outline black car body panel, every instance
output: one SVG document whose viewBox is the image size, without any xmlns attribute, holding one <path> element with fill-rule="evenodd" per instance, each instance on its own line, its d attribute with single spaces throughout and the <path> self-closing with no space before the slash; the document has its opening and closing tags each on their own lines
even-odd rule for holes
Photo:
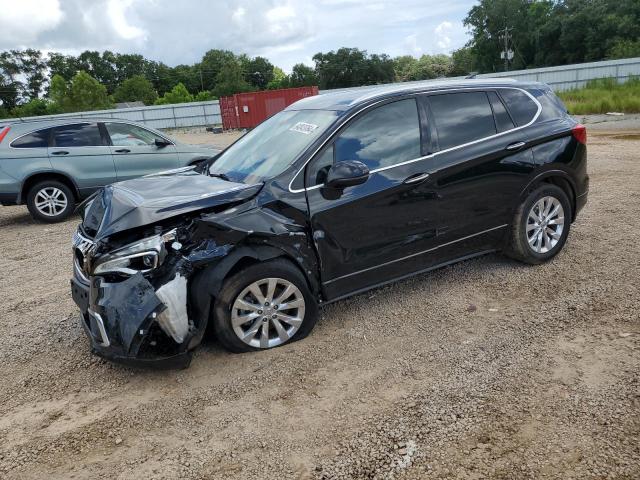
<svg viewBox="0 0 640 480">
<path fill-rule="evenodd" d="M 83 222 L 74 241 L 76 263 L 72 289 L 95 353 L 119 362 L 147 365 L 159 360 L 164 365 L 188 365 L 191 351 L 201 342 L 212 313 L 212 306 L 226 278 L 249 264 L 280 257 L 288 259 L 301 271 L 318 303 L 326 303 L 403 277 L 503 248 L 512 218 L 523 197 L 537 182 L 546 181 L 565 187 L 574 205 L 574 218 L 587 199 L 586 147 L 572 133 L 577 124 L 544 85 L 497 81 L 466 81 L 342 92 L 305 99 L 289 107 L 286 111 L 333 110 L 336 119 L 278 174 L 250 184 L 191 171 L 135 179 L 106 187 L 84 207 Z M 360 154 L 367 149 L 349 139 L 349 129 L 373 110 L 405 100 L 415 103 L 415 148 L 399 154 L 390 165 L 370 163 L 368 177 L 354 180 L 350 187 L 332 188 L 318 180 L 327 170 L 318 169 L 326 155 L 327 168 L 339 161 L 338 154 L 345 144 Z M 433 113 L 440 107 L 435 95 L 478 92 L 495 123 L 487 127 L 495 133 L 454 145 Z M 155 320 L 169 307 L 158 297 L 160 289 L 180 277 L 187 279 L 188 333 L 178 342 Z M 157 238 L 153 253 L 158 264 L 148 269 L 138 262 L 138 273 L 122 275 L 117 269 L 97 274 L 97 266 L 145 238 Z M 531 104 L 519 111 L 505 108 L 504 89 L 521 92 Z"/>
</svg>

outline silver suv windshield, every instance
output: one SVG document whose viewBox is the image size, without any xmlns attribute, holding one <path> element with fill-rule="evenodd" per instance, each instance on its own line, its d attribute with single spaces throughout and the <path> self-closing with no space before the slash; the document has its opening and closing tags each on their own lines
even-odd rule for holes
<svg viewBox="0 0 640 480">
<path fill-rule="evenodd" d="M 275 176 L 287 169 L 306 148 L 322 134 L 337 118 L 337 112 L 320 110 L 301 110 L 297 111 L 282 111 L 268 119 L 249 132 L 221 154 L 211 166 L 209 172 L 213 175 L 220 175 L 232 181 L 253 184 Z"/>
</svg>

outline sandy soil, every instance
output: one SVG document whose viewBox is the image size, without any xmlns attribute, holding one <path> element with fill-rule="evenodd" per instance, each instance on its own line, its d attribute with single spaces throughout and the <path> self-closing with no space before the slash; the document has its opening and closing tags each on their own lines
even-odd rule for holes
<svg viewBox="0 0 640 480">
<path fill-rule="evenodd" d="M 239 355 L 224 352 L 211 339 L 198 351 L 189 370 L 162 372 L 128 370 L 91 356 L 69 292 L 70 238 L 78 219 L 50 226 L 33 223 L 24 207 L 0 208 L 0 477 L 7 479 L 78 478 L 132 479 L 145 478 L 303 479 L 314 478 L 491 478 L 640 479 L 640 248 L 638 222 L 640 215 L 640 129 L 619 138 L 600 134 L 590 136 L 591 201 L 573 226 L 566 248 L 552 263 L 537 267 L 524 266 L 495 254 L 385 287 L 324 308 L 318 326 L 306 340 L 271 351 Z"/>
</svg>

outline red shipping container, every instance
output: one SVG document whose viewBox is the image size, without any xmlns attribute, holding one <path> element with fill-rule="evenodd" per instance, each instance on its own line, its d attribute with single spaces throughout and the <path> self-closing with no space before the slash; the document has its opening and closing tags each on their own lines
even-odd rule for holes
<svg viewBox="0 0 640 480">
<path fill-rule="evenodd" d="M 318 86 L 293 88 L 242 93 L 220 98 L 220 106 L 224 129 L 241 128 L 250 128 L 254 127 L 266 119 L 300 99 L 318 94 Z"/>
</svg>

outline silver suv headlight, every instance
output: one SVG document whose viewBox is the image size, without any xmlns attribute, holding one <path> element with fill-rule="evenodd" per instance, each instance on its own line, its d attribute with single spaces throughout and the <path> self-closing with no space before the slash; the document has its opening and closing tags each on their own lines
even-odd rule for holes
<svg viewBox="0 0 640 480">
<path fill-rule="evenodd" d="M 96 258 L 93 263 L 93 274 L 118 273 L 130 275 L 147 272 L 156 268 L 162 263 L 166 254 L 166 250 L 165 243 L 175 240 L 176 234 L 175 229 L 163 234 L 153 236 L 125 246 Z"/>
</svg>

